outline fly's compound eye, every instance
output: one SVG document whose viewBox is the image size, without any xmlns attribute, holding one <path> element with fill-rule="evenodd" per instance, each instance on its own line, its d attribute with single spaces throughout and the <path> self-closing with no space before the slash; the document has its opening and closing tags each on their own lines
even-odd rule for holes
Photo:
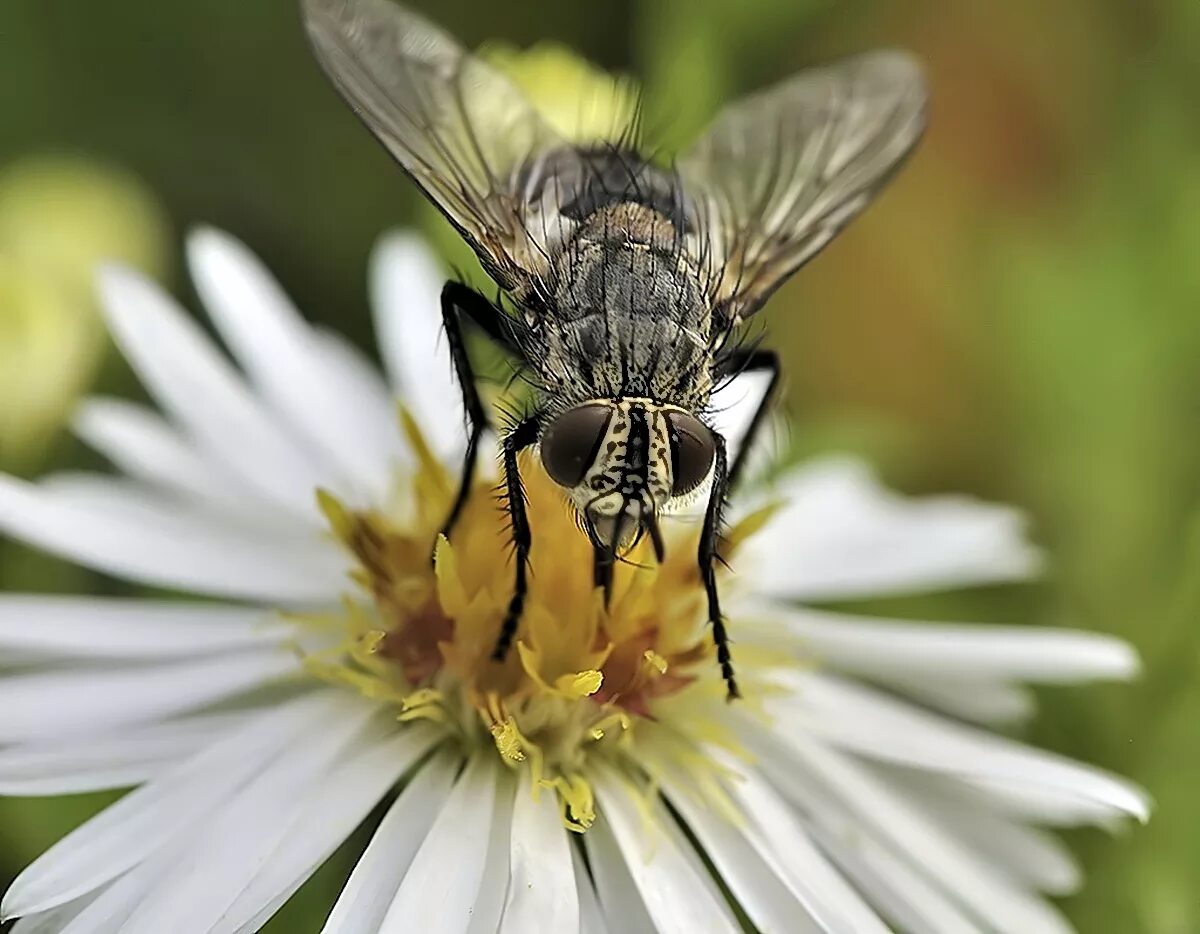
<svg viewBox="0 0 1200 934">
<path fill-rule="evenodd" d="M 590 467 L 595 460 L 606 434 L 612 408 L 606 405 L 588 404 L 571 409 L 558 416 L 548 427 L 541 440 L 541 457 L 544 467 L 555 482 L 565 487 L 575 487 L 583 481 Z"/>
<path fill-rule="evenodd" d="M 672 469 L 672 496 L 677 497 L 693 491 L 705 480 L 712 466 L 715 455 L 715 442 L 710 430 L 692 415 L 681 412 L 671 412 L 666 415 L 670 428 L 671 461 Z"/>
</svg>

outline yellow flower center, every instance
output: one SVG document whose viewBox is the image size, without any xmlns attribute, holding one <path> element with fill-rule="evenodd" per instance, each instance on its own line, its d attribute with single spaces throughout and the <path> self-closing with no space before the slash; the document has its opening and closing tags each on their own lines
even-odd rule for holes
<svg viewBox="0 0 1200 934">
<path fill-rule="evenodd" d="M 410 418 L 404 424 L 420 463 L 395 511 L 351 512 L 325 492 L 319 498 L 334 535 L 355 556 L 354 587 L 338 612 L 304 620 L 344 635 L 333 648 L 305 658 L 310 673 L 396 706 L 398 719 L 435 721 L 467 748 L 489 742 L 507 765 L 531 769 L 534 786 L 556 791 L 567 827 L 583 831 L 595 818 L 587 765 L 596 757 L 650 772 L 638 751 L 638 741 L 691 747 L 700 739 L 738 748 L 705 714 L 724 702 L 705 617 L 705 600 L 695 561 L 697 529 L 673 538 L 662 565 L 641 545 L 617 568 L 609 607 L 593 583 L 591 546 L 557 488 L 532 457 L 521 464 L 533 535 L 529 593 L 513 649 L 502 663 L 491 658 L 512 591 L 514 574 L 505 510 L 486 484 L 473 491 L 449 542 L 436 533 L 454 497 L 454 480 L 429 452 Z M 729 534 L 726 551 L 762 522 L 756 514 Z M 686 706 L 672 702 L 686 691 Z"/>
</svg>

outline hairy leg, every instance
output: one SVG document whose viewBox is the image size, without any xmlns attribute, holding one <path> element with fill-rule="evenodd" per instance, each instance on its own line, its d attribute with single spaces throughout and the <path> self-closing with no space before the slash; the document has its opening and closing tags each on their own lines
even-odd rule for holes
<svg viewBox="0 0 1200 934">
<path fill-rule="evenodd" d="M 517 457 L 518 453 L 537 442 L 541 416 L 535 415 L 522 420 L 503 440 L 503 479 L 511 523 L 516 565 L 513 592 L 492 657 L 499 662 L 505 658 L 516 633 L 528 590 L 528 563 L 532 540 Z"/>
<path fill-rule="evenodd" d="M 698 564 L 708 603 L 708 615 L 721 673 L 727 687 L 727 699 L 732 700 L 740 697 L 734 673 L 726 628 L 720 607 L 715 565 L 718 559 L 717 548 L 721 527 L 723 509 L 729 486 L 729 479 L 725 438 L 714 432 L 716 447 L 713 477 L 698 552 Z"/>
<path fill-rule="evenodd" d="M 594 586 L 603 588 L 605 607 L 610 603 L 614 576 L 614 559 L 609 550 L 599 546 L 593 543 L 593 568 Z"/>
<path fill-rule="evenodd" d="M 501 312 L 488 300 L 464 284 L 452 281 L 444 286 L 441 295 L 441 309 L 444 327 L 454 368 L 460 387 L 469 425 L 469 435 L 456 497 L 441 530 L 442 534 L 449 538 L 469 496 L 476 466 L 479 443 L 483 433 L 489 426 L 489 420 L 479 395 L 475 375 L 466 349 L 461 316 L 465 315 L 493 339 L 511 350 L 513 346 L 513 336 L 504 332 Z"/>
</svg>

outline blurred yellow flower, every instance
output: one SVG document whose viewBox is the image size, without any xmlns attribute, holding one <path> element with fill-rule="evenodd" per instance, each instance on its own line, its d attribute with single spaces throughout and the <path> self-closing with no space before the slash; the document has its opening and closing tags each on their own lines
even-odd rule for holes
<svg viewBox="0 0 1200 934">
<path fill-rule="evenodd" d="M 107 344 L 90 286 L 96 265 L 108 260 L 119 261 L 158 276 L 167 268 L 167 225 L 159 207 L 134 177 L 75 157 L 47 157 L 22 160 L 0 169 L 0 399 L 0 462 L 17 464 L 34 458 L 64 422 L 75 400 L 92 381 Z"/>
<path fill-rule="evenodd" d="M 483 59 L 505 74 L 529 99 L 553 129 L 570 141 L 585 142 L 617 137 L 632 123 L 637 110 L 638 86 L 632 79 L 603 71 L 578 55 L 566 46 L 550 42 L 541 42 L 524 51 L 503 43 L 490 43 L 479 50 Z"/>
<path fill-rule="evenodd" d="M 550 126 L 566 140 L 579 143 L 619 138 L 634 123 L 637 112 L 640 87 L 632 78 L 607 72 L 589 62 L 564 45 L 543 41 L 525 50 L 502 42 L 489 42 L 479 49 L 480 57 L 510 79 L 528 99 Z M 496 291 L 494 285 L 480 267 L 473 253 L 436 209 L 427 203 L 422 206 L 426 221 L 423 225 L 431 235 L 441 255 L 474 286 L 488 293 Z"/>
</svg>

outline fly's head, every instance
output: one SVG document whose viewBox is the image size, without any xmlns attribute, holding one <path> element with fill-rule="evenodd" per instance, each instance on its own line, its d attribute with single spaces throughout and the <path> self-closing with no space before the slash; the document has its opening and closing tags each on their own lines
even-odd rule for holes
<svg viewBox="0 0 1200 934">
<path fill-rule="evenodd" d="M 659 404 L 646 399 L 592 400 L 560 412 L 545 428 L 539 445 L 542 462 L 552 479 L 566 489 L 595 545 L 612 556 L 631 547 L 644 532 L 650 534 L 659 561 L 664 551 L 658 524 L 659 514 L 698 489 L 710 474 L 716 451 L 712 432 L 693 414 L 681 408 Z"/>
</svg>

